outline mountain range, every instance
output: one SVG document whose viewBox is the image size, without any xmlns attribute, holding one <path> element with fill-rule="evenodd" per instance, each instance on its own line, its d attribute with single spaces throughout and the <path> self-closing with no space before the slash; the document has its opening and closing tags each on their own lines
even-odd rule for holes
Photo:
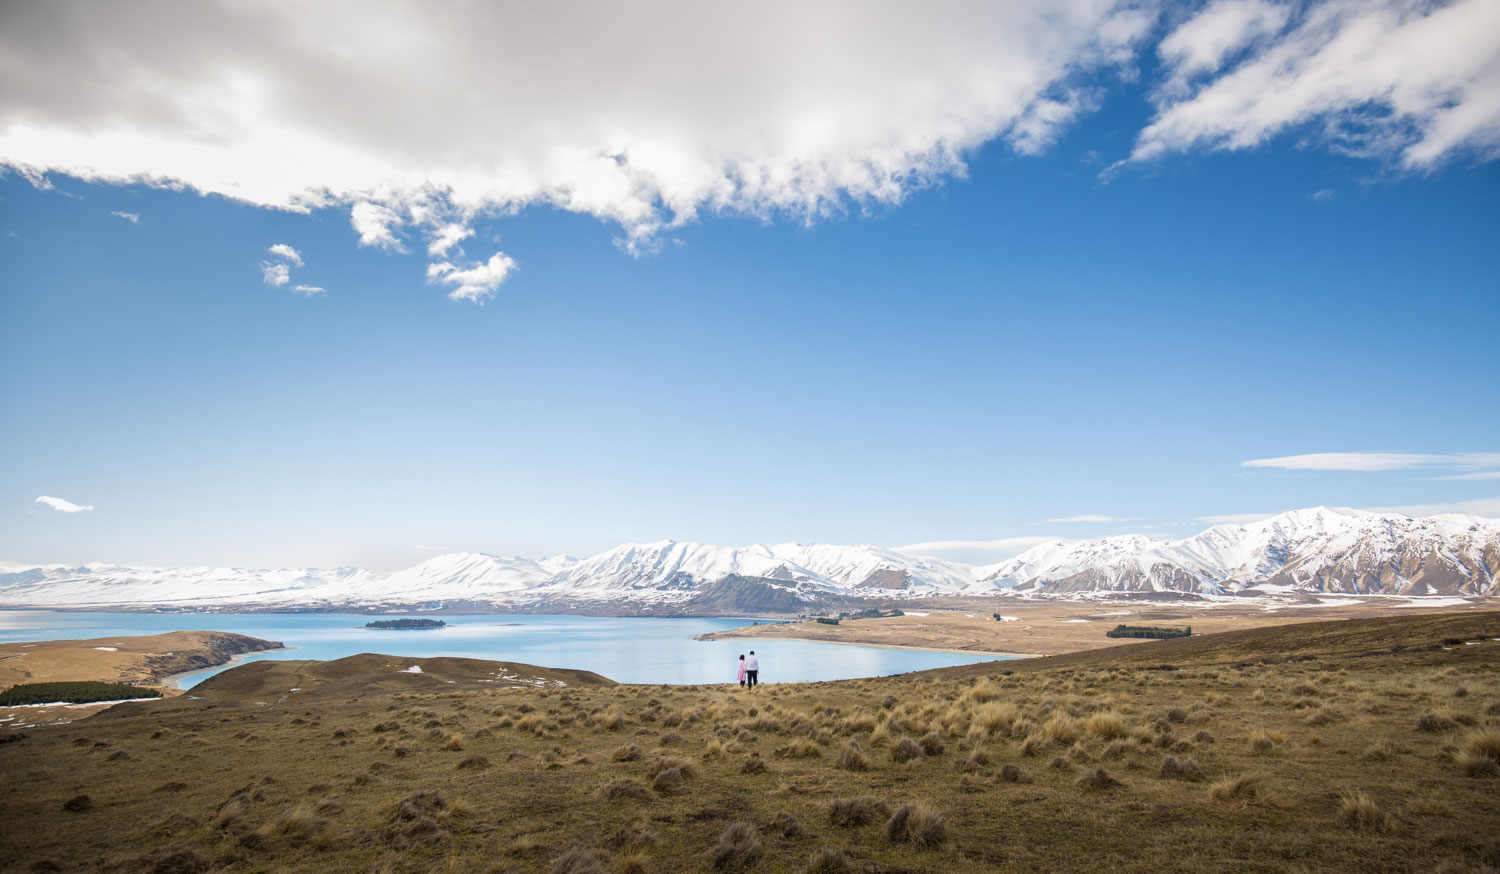
<svg viewBox="0 0 1500 874">
<path fill-rule="evenodd" d="M 1187 539 L 1167 540 L 1131 535 L 1043 543 L 1005 561 L 980 567 L 878 547 L 787 543 L 773 546 L 724 547 L 677 541 L 622 545 L 585 559 L 561 556 L 540 560 L 475 553 L 443 554 L 406 570 L 384 573 L 349 567 L 329 569 L 147 568 L 94 563 L 81 566 L 0 564 L 0 607 L 63 607 L 105 609 L 439 609 L 586 610 L 647 613 L 792 612 L 871 600 L 996 595 L 1079 597 L 1123 593 L 1202 597 L 1302 593 L 1500 596 L 1500 520 L 1455 514 L 1422 518 L 1341 508 L 1318 507 L 1291 511 L 1248 524 L 1215 526 Z"/>
</svg>

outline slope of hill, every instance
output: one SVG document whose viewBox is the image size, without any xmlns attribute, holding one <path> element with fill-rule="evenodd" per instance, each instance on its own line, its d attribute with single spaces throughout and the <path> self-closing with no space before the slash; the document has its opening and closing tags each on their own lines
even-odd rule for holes
<svg viewBox="0 0 1500 874">
<path fill-rule="evenodd" d="M 1138 644 L 1123 649 L 833 683 L 683 687 L 496 681 L 547 678 L 540 667 L 365 655 L 328 663 L 263 662 L 234 669 L 173 700 L 122 704 L 83 722 L 0 734 L 0 765 L 8 790 L 0 801 L 0 858 L 16 871 L 297 871 L 600 872 L 803 871 L 940 872 L 1048 871 L 1063 874 L 1237 871 L 1486 872 L 1500 859 L 1496 713 L 1500 713 L 1500 631 L 1493 612 L 1324 623 Z"/>
</svg>

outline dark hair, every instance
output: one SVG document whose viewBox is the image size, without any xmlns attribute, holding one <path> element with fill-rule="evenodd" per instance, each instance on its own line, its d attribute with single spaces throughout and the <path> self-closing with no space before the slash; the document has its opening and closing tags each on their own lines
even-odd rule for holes
<svg viewBox="0 0 1500 874">
<path fill-rule="evenodd" d="M 742 653 L 739 657 L 740 660 L 743 660 L 747 657 L 743 654 Z"/>
<path fill-rule="evenodd" d="M 752 650 L 751 652 L 750 650 L 750 654 L 755 654 L 755 651 Z"/>
</svg>

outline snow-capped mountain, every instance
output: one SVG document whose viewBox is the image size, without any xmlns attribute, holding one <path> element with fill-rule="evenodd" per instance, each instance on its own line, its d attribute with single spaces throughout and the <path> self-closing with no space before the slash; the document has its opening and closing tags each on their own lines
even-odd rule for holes
<svg viewBox="0 0 1500 874">
<path fill-rule="evenodd" d="M 1249 524 L 1216 526 L 1187 539 L 1171 541 L 1132 536 L 1043 544 L 1004 562 L 975 569 L 981 581 L 1001 589 L 1047 593 L 1103 591 L 1161 591 L 1224 593 L 1242 590 L 1398 594 L 1500 595 L 1500 521 L 1465 515 L 1441 515 L 1423 519 L 1340 508 L 1319 507 L 1288 512 Z"/>
<path fill-rule="evenodd" d="M 1207 594 L 1302 592 L 1422 595 L 1500 596 L 1500 520 L 1454 514 L 1425 518 L 1322 507 L 1288 512 L 1251 524 L 1218 526 L 1178 541 L 1133 535 L 1045 543 L 998 564 L 976 567 L 879 547 L 792 543 L 730 547 L 675 541 L 623 545 L 582 560 L 561 556 L 540 560 L 473 553 L 440 555 L 409 569 L 384 574 L 358 569 L 143 568 L 102 564 L 75 567 L 0 565 L 0 607 L 261 609 L 418 608 L 491 605 L 510 609 L 791 610 L 839 599 L 1000 594 L 1067 596 L 1103 592 L 1169 592 Z"/>
</svg>

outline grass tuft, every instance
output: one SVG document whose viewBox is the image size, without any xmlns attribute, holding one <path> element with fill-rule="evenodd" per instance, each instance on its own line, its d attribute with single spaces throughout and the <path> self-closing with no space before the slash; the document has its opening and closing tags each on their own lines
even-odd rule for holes
<svg viewBox="0 0 1500 874">
<path fill-rule="evenodd" d="M 772 818 L 770 826 L 773 831 L 786 838 L 794 838 L 804 836 L 808 833 L 797 818 L 797 817 L 786 811 L 780 811 Z"/>
<path fill-rule="evenodd" d="M 835 848 L 823 848 L 812 855 L 801 870 L 802 874 L 851 874 L 855 871 L 854 864 L 844 850 Z"/>
<path fill-rule="evenodd" d="M 1032 782 L 1031 777 L 1022 769 L 1017 765 L 1007 763 L 1000 768 L 998 776 L 1002 782 L 1019 783 L 1028 783 Z"/>
<path fill-rule="evenodd" d="M 1105 739 L 1113 739 L 1127 735 L 1129 731 L 1125 718 L 1117 712 L 1111 711 L 1103 711 L 1091 715 L 1085 720 L 1084 727 L 1089 734 Z"/>
<path fill-rule="evenodd" d="M 887 837 L 894 842 L 909 842 L 919 847 L 929 848 L 939 846 L 946 837 L 946 828 L 942 816 L 933 808 L 924 802 L 912 802 L 901 805 L 892 815 L 886 824 Z"/>
<path fill-rule="evenodd" d="M 1500 727 L 1489 726 L 1467 731 L 1460 741 L 1460 748 L 1463 753 L 1477 757 L 1487 757 L 1493 760 L 1500 761 Z"/>
<path fill-rule="evenodd" d="M 1086 772 L 1078 781 L 1078 785 L 1083 788 L 1095 790 L 1105 790 L 1121 785 L 1120 781 L 1114 778 L 1103 768 L 1096 768 Z"/>
<path fill-rule="evenodd" d="M 838 767 L 852 771 L 868 771 L 871 766 L 871 761 L 857 741 L 851 739 L 841 749 L 837 761 Z"/>
<path fill-rule="evenodd" d="M 1210 796 L 1216 801 L 1242 801 L 1261 797 L 1265 791 L 1264 778 L 1257 775 L 1243 775 L 1238 777 L 1221 779 L 1210 785 Z"/>
<path fill-rule="evenodd" d="M 1188 781 L 1199 781 L 1203 779 L 1203 775 L 1195 760 L 1190 757 L 1180 759 L 1169 754 L 1163 760 L 1159 774 L 1160 779 L 1174 779 Z"/>
<path fill-rule="evenodd" d="M 1392 818 L 1384 811 L 1366 793 L 1355 791 L 1346 791 L 1340 795 L 1338 817 L 1341 824 L 1353 829 L 1364 831 L 1384 831 L 1392 826 Z"/>
<path fill-rule="evenodd" d="M 898 763 L 905 763 L 922 759 L 924 754 L 921 746 L 910 737 L 902 737 L 895 745 L 892 750 L 892 759 Z"/>
<path fill-rule="evenodd" d="M 764 848 L 753 826 L 745 822 L 732 822 L 721 834 L 718 841 L 711 854 L 711 860 L 714 868 L 720 870 L 740 870 L 753 864 L 761 858 Z"/>
<path fill-rule="evenodd" d="M 556 859 L 551 869 L 551 874 L 609 874 L 604 865 L 596 858 L 588 852 L 578 849 L 572 849 Z"/>
<path fill-rule="evenodd" d="M 1431 712 L 1422 716 L 1417 720 L 1416 727 L 1419 731 L 1436 733 L 1450 731 L 1458 726 L 1457 721 L 1447 714 Z"/>
<path fill-rule="evenodd" d="M 888 816 L 890 812 L 887 804 L 871 794 L 853 797 L 836 799 L 829 804 L 829 819 L 832 824 L 844 827 L 853 827 L 866 825 Z"/>
</svg>

